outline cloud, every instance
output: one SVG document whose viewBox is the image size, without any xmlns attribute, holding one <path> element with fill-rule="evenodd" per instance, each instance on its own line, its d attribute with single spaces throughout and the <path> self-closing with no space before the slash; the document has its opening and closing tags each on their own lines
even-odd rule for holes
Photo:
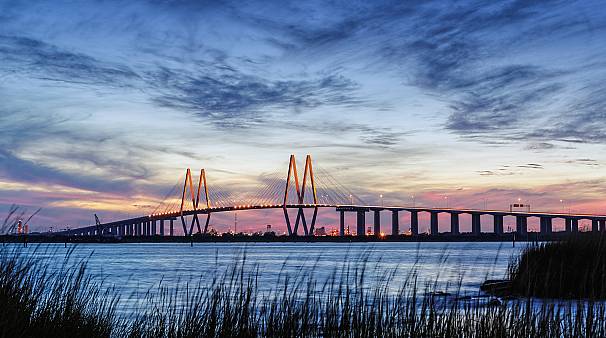
<svg viewBox="0 0 606 338">
<path fill-rule="evenodd" d="M 543 126 L 531 132 L 528 136 L 536 139 L 553 140 L 557 140 L 572 143 L 602 143 L 606 142 L 606 82 L 602 81 L 596 82 L 592 82 L 573 94 L 574 99 L 566 105 L 565 105 L 560 114 L 554 116 Z"/>
<path fill-rule="evenodd" d="M 0 71 L 7 73 L 15 73 L 21 76 L 28 76 L 45 80 L 90 85 L 115 86 L 119 87 L 131 85 L 131 81 L 137 78 L 137 74 L 124 65 L 107 62 L 103 62 L 85 54 L 67 51 L 56 46 L 36 39 L 19 36 L 0 36 L 0 54 L 2 58 L 0 65 Z"/>
<path fill-rule="evenodd" d="M 101 179 L 95 176 L 82 174 L 66 173 L 60 170 L 52 168 L 42 164 L 20 158 L 4 150 L 0 150 L 0 176 L 11 181 L 26 182 L 35 186 L 36 184 L 53 185 L 53 184 L 76 188 L 89 190 L 122 193 L 130 191 L 132 187 L 129 180 L 119 180 Z"/>
<path fill-rule="evenodd" d="M 342 76 L 336 75 L 328 75 L 314 79 L 292 80 L 272 80 L 248 74 L 226 65 L 215 65 L 201 64 L 194 74 L 163 68 L 157 72 L 149 73 L 150 81 L 159 93 L 152 100 L 161 106 L 184 110 L 224 128 L 243 127 L 263 122 L 274 110 L 297 113 L 306 108 L 314 108 L 320 106 L 350 106 L 363 103 L 362 99 L 356 97 L 355 92 L 359 87 L 356 83 Z"/>
<path fill-rule="evenodd" d="M 563 86 L 558 83 L 550 83 L 549 80 L 556 78 L 558 73 L 544 70 L 538 67 L 525 65 L 513 65 L 503 67 L 489 73 L 480 74 L 473 78 L 460 79 L 456 89 L 464 93 L 460 99 L 451 104 L 452 112 L 449 117 L 445 128 L 462 133 L 480 133 L 495 132 L 501 134 L 509 133 L 511 129 L 521 127 L 520 123 L 536 117 L 533 110 L 540 104 L 558 92 Z"/>
</svg>

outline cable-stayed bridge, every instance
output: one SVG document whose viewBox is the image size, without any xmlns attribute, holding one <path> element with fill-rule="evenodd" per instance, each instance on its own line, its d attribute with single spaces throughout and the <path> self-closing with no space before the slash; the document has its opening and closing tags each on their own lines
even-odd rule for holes
<svg viewBox="0 0 606 338">
<path fill-rule="evenodd" d="M 351 212 L 356 214 L 356 236 L 366 236 L 366 213 L 373 212 L 373 234 L 378 236 L 381 232 L 381 212 L 390 213 L 391 222 L 390 235 L 397 236 L 401 234 L 400 223 L 400 213 L 406 212 L 410 213 L 410 235 L 414 236 L 419 234 L 419 213 L 429 213 L 430 217 L 429 235 L 439 235 L 439 214 L 450 214 L 450 234 L 460 234 L 460 214 L 471 214 L 472 226 L 471 234 L 481 235 L 481 215 L 490 215 L 493 219 L 493 234 L 503 234 L 504 217 L 514 217 L 516 226 L 515 232 L 521 235 L 528 233 L 528 219 L 534 217 L 540 219 L 540 234 L 551 234 L 553 230 L 553 219 L 564 219 L 566 232 L 579 232 L 579 220 L 591 220 L 591 231 L 606 231 L 606 215 L 562 213 L 556 213 L 448 208 L 428 208 L 424 207 L 369 205 L 346 187 L 338 182 L 330 173 L 320 168 L 315 172 L 311 156 L 307 154 L 302 172 L 298 170 L 295 156 L 291 154 L 287 171 L 264 175 L 260 179 L 261 184 L 249 192 L 223 190 L 208 181 L 205 170 L 201 169 L 198 177 L 189 169 L 159 205 L 148 215 L 78 228 L 59 232 L 63 235 L 84 236 L 166 236 L 202 234 L 208 233 L 212 214 L 242 210 L 281 209 L 289 236 L 313 236 L 319 208 L 331 208 L 340 214 L 339 235 L 346 236 L 345 213 Z"/>
</svg>

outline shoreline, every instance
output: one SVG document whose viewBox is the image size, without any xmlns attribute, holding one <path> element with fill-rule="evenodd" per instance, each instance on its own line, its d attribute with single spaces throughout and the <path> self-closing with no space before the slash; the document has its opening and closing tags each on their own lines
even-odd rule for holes
<svg viewBox="0 0 606 338">
<path fill-rule="evenodd" d="M 500 235 L 487 233 L 480 235 L 466 234 L 452 235 L 447 233 L 436 235 L 425 235 L 411 236 L 407 235 L 378 237 L 374 236 L 292 236 L 228 234 L 215 236 L 195 234 L 191 236 L 143 236 L 131 237 L 105 236 L 73 236 L 42 234 L 16 235 L 1 235 L 0 239 L 1 243 L 252 243 L 341 243 L 369 243 L 394 242 L 499 242 L 516 244 L 514 242 L 536 242 L 559 241 L 574 236 L 592 236 L 592 232 L 574 234 L 562 232 L 545 235 L 538 233 L 531 233 L 520 235 L 511 233 Z"/>
</svg>

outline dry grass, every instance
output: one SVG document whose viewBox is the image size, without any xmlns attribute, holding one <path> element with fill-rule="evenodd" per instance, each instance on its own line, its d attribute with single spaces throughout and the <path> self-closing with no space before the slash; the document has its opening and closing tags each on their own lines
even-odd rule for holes
<svg viewBox="0 0 606 338">
<path fill-rule="evenodd" d="M 489 306 L 479 301 L 444 301 L 428 292 L 431 288 L 417 286 L 414 272 L 394 293 L 390 276 L 368 288 L 364 268 L 344 267 L 333 272 L 333 277 L 320 283 L 312 274 L 301 273 L 296 276 L 282 276 L 272 292 L 260 292 L 258 286 L 259 271 L 249 269 L 244 257 L 224 272 L 215 274 L 214 279 L 180 289 L 161 287 L 149 291 L 138 311 L 127 317 L 116 315 L 118 300 L 116 291 L 87 276 L 84 262 L 73 262 L 68 255 L 62 268 L 51 273 L 41 261 L 25 258 L 17 247 L 2 249 L 0 265 L 0 336 L 9 337 L 220 337 L 513 337 L 606 337 L 606 319 L 603 304 L 588 302 L 536 305 L 529 300 L 515 301 L 506 305 Z"/>
</svg>

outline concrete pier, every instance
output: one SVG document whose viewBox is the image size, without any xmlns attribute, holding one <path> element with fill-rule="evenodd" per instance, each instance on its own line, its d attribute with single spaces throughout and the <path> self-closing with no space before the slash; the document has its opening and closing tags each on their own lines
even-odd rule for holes
<svg viewBox="0 0 606 338">
<path fill-rule="evenodd" d="M 519 235 L 523 235 L 527 234 L 527 216 L 518 215 L 517 217 L 516 215 L 516 231 Z"/>
<path fill-rule="evenodd" d="M 393 210 L 392 213 L 392 227 L 391 234 L 394 236 L 398 236 L 400 231 L 399 228 L 399 215 L 398 210 Z"/>
<path fill-rule="evenodd" d="M 453 212 L 451 214 L 450 212 L 451 220 L 451 234 L 460 234 L 459 215 L 459 213 Z"/>
<path fill-rule="evenodd" d="M 552 232 L 552 218 L 550 217 L 544 216 L 546 217 L 540 217 L 540 233 L 545 235 L 547 234 L 551 234 Z"/>
<path fill-rule="evenodd" d="M 339 234 L 341 237 L 345 236 L 345 213 L 342 209 L 339 213 L 340 213 L 340 223 Z"/>
<path fill-rule="evenodd" d="M 419 234 L 419 230 L 418 213 L 417 211 L 411 211 L 411 233 L 414 237 L 415 236 Z"/>
<path fill-rule="evenodd" d="M 374 210 L 374 234 L 375 236 L 379 236 L 381 232 L 381 223 L 380 210 Z"/>
<path fill-rule="evenodd" d="M 365 236 L 365 211 L 361 210 L 359 210 L 355 213 L 357 213 L 357 230 L 356 232 L 357 236 Z"/>
<path fill-rule="evenodd" d="M 430 234 L 433 235 L 437 235 L 439 232 L 439 228 L 438 213 L 436 212 L 430 212 Z"/>
<path fill-rule="evenodd" d="M 503 215 L 495 214 L 493 216 L 494 230 L 495 234 L 503 234 L 504 230 L 503 229 L 504 221 L 504 217 Z"/>
<path fill-rule="evenodd" d="M 475 235 L 480 235 L 481 233 L 481 214 L 477 213 L 472 213 L 472 233 Z"/>
</svg>

